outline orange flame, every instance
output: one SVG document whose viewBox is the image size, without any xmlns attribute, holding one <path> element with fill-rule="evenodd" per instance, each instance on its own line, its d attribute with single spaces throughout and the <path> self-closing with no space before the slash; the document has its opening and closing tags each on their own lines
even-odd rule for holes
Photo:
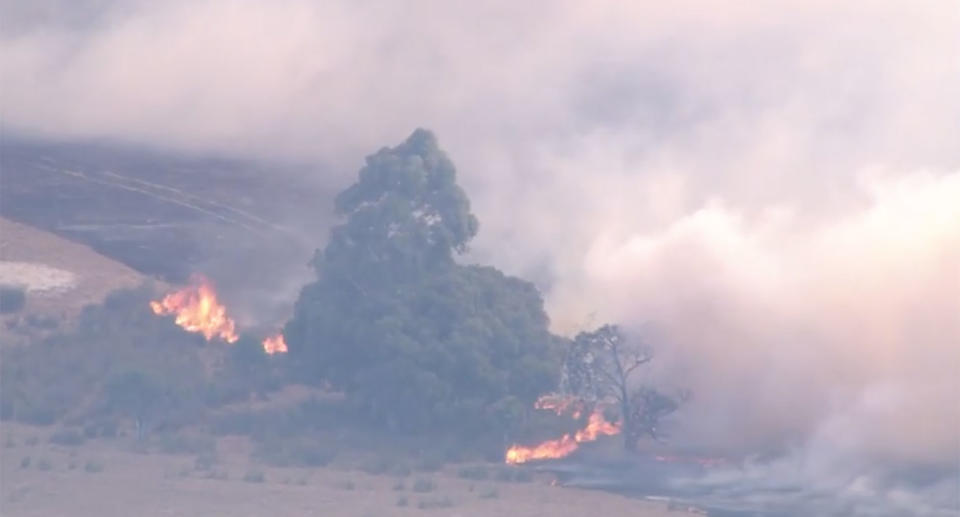
<svg viewBox="0 0 960 517">
<path fill-rule="evenodd" d="M 515 445 L 508 449 L 505 456 L 506 464 L 519 464 L 535 460 L 563 458 L 576 451 L 581 443 L 596 441 L 601 435 L 617 435 L 620 431 L 620 425 L 609 422 L 605 419 L 601 409 L 596 409 L 589 417 L 586 426 L 572 435 L 567 433 L 559 439 L 546 441 L 532 447 L 527 447 Z M 541 398 L 536 405 L 537 409 L 556 409 L 555 406 L 541 403 L 545 398 Z"/>
<path fill-rule="evenodd" d="M 278 333 L 263 340 L 262 344 L 265 353 L 269 355 L 277 353 L 286 353 L 288 349 L 282 333 Z"/>
<path fill-rule="evenodd" d="M 192 280 L 193 285 L 184 288 L 167 295 L 160 300 L 150 302 L 151 308 L 156 315 L 167 315 L 176 314 L 175 323 L 190 332 L 199 332 L 208 340 L 218 337 L 229 343 L 236 342 L 238 338 L 235 328 L 235 322 L 226 315 L 226 308 L 218 302 L 216 294 L 210 282 L 202 276 L 195 276 Z"/>
<path fill-rule="evenodd" d="M 535 409 L 553 410 L 558 415 L 562 415 L 570 411 L 572 419 L 579 420 L 584 409 L 582 401 L 576 399 L 558 396 L 552 394 L 542 396 L 535 402 Z"/>
</svg>

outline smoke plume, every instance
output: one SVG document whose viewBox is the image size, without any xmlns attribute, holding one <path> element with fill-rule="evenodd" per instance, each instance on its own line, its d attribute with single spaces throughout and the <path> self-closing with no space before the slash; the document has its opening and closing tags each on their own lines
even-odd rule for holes
<svg viewBox="0 0 960 517">
<path fill-rule="evenodd" d="M 674 427 L 678 442 L 733 452 L 796 448 L 823 451 L 873 472 L 882 464 L 957 466 L 960 378 L 960 83 L 960 11 L 953 1 L 655 2 L 343 2 L 202 0 L 162 2 L 4 2 L 2 111 L 6 131 L 50 138 L 97 138 L 133 141 L 163 148 L 321 163 L 329 173 L 309 180 L 345 186 L 367 153 L 402 140 L 415 126 L 431 127 L 454 160 L 482 227 L 470 257 L 533 279 L 544 289 L 556 330 L 569 333 L 608 319 L 654 333 L 661 359 L 654 376 L 692 389 L 694 396 Z"/>
</svg>

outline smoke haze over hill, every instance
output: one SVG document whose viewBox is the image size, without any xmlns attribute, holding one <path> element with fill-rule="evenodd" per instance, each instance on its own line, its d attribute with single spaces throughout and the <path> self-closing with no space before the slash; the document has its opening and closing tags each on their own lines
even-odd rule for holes
<svg viewBox="0 0 960 517">
<path fill-rule="evenodd" d="M 367 153 L 422 126 L 434 130 L 452 157 L 482 225 L 469 257 L 532 279 L 543 289 L 555 330 L 569 334 L 592 322 L 613 320 L 648 333 L 664 359 L 655 374 L 695 393 L 675 424 L 674 438 L 682 443 L 736 454 L 796 448 L 835 458 L 829 468 L 874 473 L 880 465 L 921 464 L 955 471 L 960 459 L 960 114 L 960 9 L 953 1 L 727 2 L 692 0 L 670 3 L 602 2 L 341 2 L 204 0 L 200 1 L 4 2 L 2 113 L 6 132 L 44 138 L 120 140 L 180 151 L 319 163 L 327 173 L 308 180 L 335 186 L 347 184 Z"/>
</svg>

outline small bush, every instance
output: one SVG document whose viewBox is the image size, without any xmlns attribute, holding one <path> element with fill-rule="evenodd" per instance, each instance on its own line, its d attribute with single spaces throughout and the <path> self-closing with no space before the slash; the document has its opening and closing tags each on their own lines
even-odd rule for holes
<svg viewBox="0 0 960 517">
<path fill-rule="evenodd" d="M 477 465 L 478 466 L 467 466 L 461 467 L 458 471 L 458 476 L 463 479 L 480 480 L 485 480 L 489 478 L 489 473 L 486 467 Z"/>
<path fill-rule="evenodd" d="M 215 452 L 205 452 L 198 455 L 195 459 L 194 463 L 195 469 L 200 470 L 210 470 L 214 465 L 218 463 L 218 458 Z"/>
<path fill-rule="evenodd" d="M 54 444 L 66 446 L 78 446 L 83 444 L 86 439 L 82 433 L 74 429 L 60 429 L 52 434 L 49 439 L 49 442 Z"/>
<path fill-rule="evenodd" d="M 393 485 L 392 489 L 395 491 L 401 491 L 406 489 L 406 486 L 404 482 L 405 481 L 399 480 Z"/>
<path fill-rule="evenodd" d="M 10 314 L 18 312 L 25 306 L 26 300 L 26 290 L 21 286 L 1 285 L 0 288 L 0 313 L 5 314 Z"/>
<path fill-rule="evenodd" d="M 29 437 L 26 441 L 27 446 L 32 446 L 36 445 L 39 441 L 38 437 L 34 435 L 34 436 Z"/>
<path fill-rule="evenodd" d="M 398 498 L 396 502 L 396 506 L 400 507 L 404 507 L 408 506 L 408 499 L 406 496 L 402 496 Z"/>
<path fill-rule="evenodd" d="M 335 486 L 343 490 L 352 491 L 356 489 L 356 485 L 354 481 L 350 480 L 347 480 L 336 483 Z"/>
<path fill-rule="evenodd" d="M 419 478 L 412 484 L 412 491 L 419 493 L 424 493 L 431 492 L 436 489 L 436 485 L 432 479 L 426 478 Z"/>
<path fill-rule="evenodd" d="M 325 443 L 307 439 L 297 439 L 295 440 L 272 440 L 261 443 L 255 452 L 255 456 L 265 463 L 278 466 L 295 466 L 318 467 L 326 466 L 335 458 L 337 453 L 336 449 Z"/>
<path fill-rule="evenodd" d="M 441 469 L 445 463 L 445 457 L 440 453 L 429 452 L 420 457 L 416 465 L 417 470 L 425 472 L 435 472 Z"/>
<path fill-rule="evenodd" d="M 160 435 L 156 440 L 157 447 L 160 452 L 167 454 L 196 454 L 215 453 L 216 447 L 216 442 L 212 437 L 201 435 L 193 435 L 176 433 Z"/>
<path fill-rule="evenodd" d="M 20 468 L 23 469 L 29 468 L 31 464 L 31 458 L 30 456 L 26 456 L 21 459 L 20 466 Z"/>
<path fill-rule="evenodd" d="M 5 440 L 4 447 L 7 448 L 14 448 L 16 447 L 16 443 L 14 439 L 12 437 L 8 436 Z"/>
<path fill-rule="evenodd" d="M 55 330 L 59 325 L 59 320 L 52 316 L 43 316 L 31 314 L 26 317 L 25 320 L 28 325 L 41 330 Z"/>
<path fill-rule="evenodd" d="M 43 471 L 48 471 L 52 469 L 52 465 L 50 461 L 45 458 L 40 458 L 38 461 L 36 466 L 38 470 Z"/>
<path fill-rule="evenodd" d="M 402 462 L 397 462 L 391 470 L 391 475 L 399 477 L 405 477 L 409 476 L 412 472 L 411 468 L 407 464 Z"/>
<path fill-rule="evenodd" d="M 86 438 L 90 439 L 98 437 L 111 438 L 116 437 L 118 433 L 118 425 L 116 420 L 107 418 L 99 421 L 85 424 L 83 428 L 83 434 Z"/>
<path fill-rule="evenodd" d="M 379 456 L 368 460 L 363 463 L 360 470 L 372 475 L 380 475 L 393 472 L 398 468 L 399 463 L 395 458 L 383 456 Z"/>
<path fill-rule="evenodd" d="M 496 481 L 524 483 L 532 481 L 532 475 L 530 471 L 521 468 L 509 467 L 503 467 L 497 470 L 495 477 Z"/>
<path fill-rule="evenodd" d="M 250 483 L 263 483 L 266 479 L 265 474 L 261 471 L 249 471 L 243 475 L 243 481 Z"/>
<path fill-rule="evenodd" d="M 440 498 L 427 499 L 423 499 L 419 501 L 417 507 L 420 509 L 427 509 L 448 508 L 454 506 L 454 504 L 451 498 L 445 496 Z"/>
<path fill-rule="evenodd" d="M 89 460 L 85 463 L 84 468 L 85 472 L 92 473 L 97 473 L 102 472 L 104 468 L 102 464 L 93 460 Z"/>
<path fill-rule="evenodd" d="M 495 488 L 490 488 L 481 492 L 478 496 L 482 499 L 495 499 L 499 498 L 499 491 Z"/>
<path fill-rule="evenodd" d="M 207 479 L 221 480 L 225 480 L 229 479 L 228 472 L 221 470 L 209 470 L 204 477 Z"/>
</svg>

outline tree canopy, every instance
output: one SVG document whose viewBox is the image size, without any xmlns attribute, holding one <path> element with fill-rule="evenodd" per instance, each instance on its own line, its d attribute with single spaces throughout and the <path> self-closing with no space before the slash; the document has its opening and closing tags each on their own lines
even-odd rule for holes
<svg viewBox="0 0 960 517">
<path fill-rule="evenodd" d="M 559 369 L 557 338 L 550 334 L 540 292 L 529 282 L 505 275 L 492 267 L 457 264 L 453 256 L 464 251 L 479 227 L 467 197 L 456 181 L 456 170 L 429 131 L 418 129 L 400 146 L 383 149 L 368 158 L 355 183 L 336 197 L 336 212 L 345 219 L 332 230 L 329 243 L 312 261 L 318 279 L 304 288 L 296 304 L 295 313 L 284 332 L 290 347 L 290 359 L 309 381 L 328 382 L 345 392 L 366 414 L 390 428 L 420 430 L 442 423 L 477 426 L 495 414 L 513 414 L 505 406 L 530 407 L 539 394 L 554 387 Z"/>
<path fill-rule="evenodd" d="M 635 339 L 630 339 L 619 326 L 607 324 L 589 332 L 580 332 L 571 343 L 564 360 L 561 387 L 565 394 L 576 398 L 590 406 L 613 404 L 619 413 L 623 428 L 624 446 L 629 450 L 635 449 L 639 439 L 645 436 L 658 440 L 663 436 L 659 429 L 661 420 L 678 409 L 686 394 L 671 397 L 650 386 L 635 381 L 634 374 L 653 359 L 652 350 Z"/>
</svg>

